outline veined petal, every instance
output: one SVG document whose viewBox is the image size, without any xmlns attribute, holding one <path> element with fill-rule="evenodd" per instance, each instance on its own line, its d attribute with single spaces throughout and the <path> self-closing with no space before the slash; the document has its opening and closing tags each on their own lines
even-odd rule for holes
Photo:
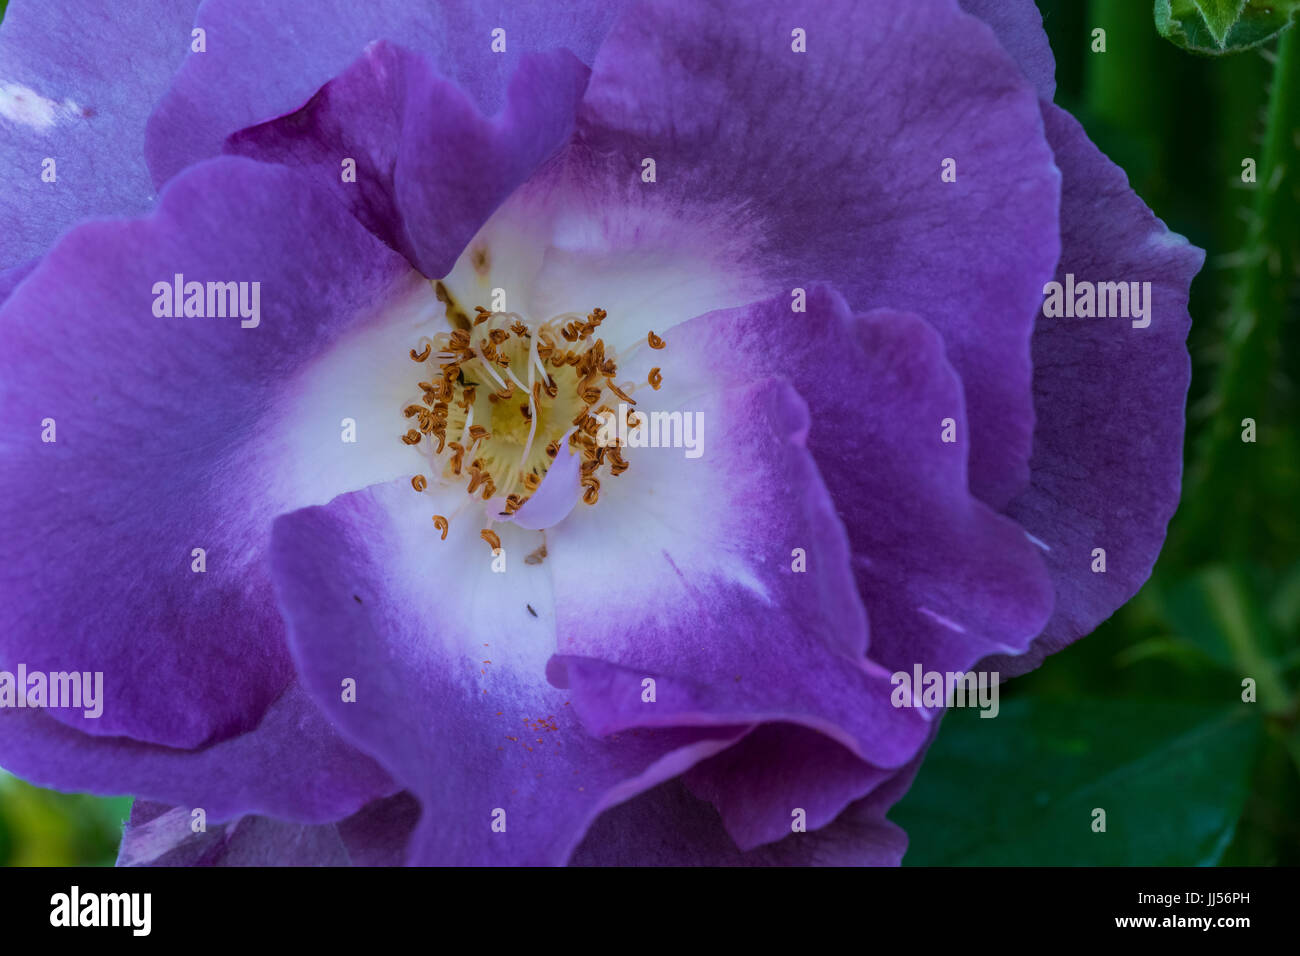
<svg viewBox="0 0 1300 956">
<path fill-rule="evenodd" d="M 790 834 L 796 821 L 808 832 L 831 825 L 846 807 L 890 781 L 900 771 L 896 768 L 881 768 L 865 762 L 837 742 L 804 726 L 771 722 L 760 726 L 727 750 L 691 768 L 682 778 L 694 795 L 709 801 L 718 811 L 734 841 L 742 851 L 777 842 Z"/>
<path fill-rule="evenodd" d="M 741 852 L 724 833 L 717 810 L 694 796 L 682 781 L 670 781 L 606 813 L 595 823 L 573 857 L 572 865 L 596 866 L 657 865 L 751 866 L 795 865 L 848 866 L 898 866 L 908 845 L 903 830 L 885 818 L 886 811 L 906 792 L 923 759 L 924 747 L 911 761 L 865 797 L 852 803 L 831 824 L 804 832 L 790 832 L 794 821 L 791 805 L 784 806 L 786 832 L 781 840 Z M 713 759 L 724 760 L 731 751 Z M 772 774 L 779 769 L 769 764 Z"/>
<path fill-rule="evenodd" d="M 34 270 L 38 260 L 33 260 L 0 272 L 0 306 L 2 306 L 7 298 L 22 280 Z"/>
<path fill-rule="evenodd" d="M 344 495 L 327 505 L 285 515 L 276 522 L 272 552 L 273 570 L 299 672 L 321 707 L 357 745 L 376 756 L 421 803 L 423 812 L 410 846 L 408 862 L 420 864 L 564 863 L 594 816 L 719 751 L 744 733 L 744 727 L 656 731 L 598 739 L 585 732 L 572 712 L 568 695 L 547 683 L 544 674 L 556 640 L 550 567 L 525 560 L 538 534 L 500 525 L 500 557 L 477 534 L 482 525 L 477 513 L 452 518 L 444 541 L 431 523 L 431 505 L 447 512 L 464 493 L 416 494 L 403 482 Z M 355 699 L 348 700 L 348 681 L 354 682 Z"/>
<path fill-rule="evenodd" d="M 879 737 L 905 742 L 914 711 L 871 710 L 870 700 L 887 698 L 891 670 L 964 670 L 996 650 L 1024 651 L 1049 615 L 1052 594 L 1040 556 L 1020 528 L 976 499 L 966 486 L 966 444 L 944 441 L 946 418 L 958 435 L 967 434 L 962 395 L 937 333 L 918 318 L 882 310 L 855 317 L 835 292 L 813 285 L 798 304 L 784 296 L 744 308 L 704 315 L 670 329 L 663 349 L 639 348 L 620 363 L 620 375 L 644 383 L 652 366 L 662 366 L 662 388 L 636 387 L 636 412 L 659 437 L 702 418 L 701 456 L 693 461 L 682 448 L 627 448 L 628 472 L 602 484 L 598 506 L 578 509 L 546 536 L 557 589 L 561 640 L 555 675 L 572 683 L 579 712 L 596 732 L 678 722 L 783 721 L 819 731 L 831 739 L 815 745 L 757 733 L 710 763 L 731 768 L 706 787 L 741 847 L 778 839 L 789 827 L 789 794 L 779 788 L 737 785 L 746 775 L 772 776 L 797 788 L 814 827 L 877 786 L 914 751 L 886 756 L 870 750 Z M 830 770 L 809 782 L 796 770 L 815 747 Z M 872 623 L 870 657 L 890 670 L 866 663 L 866 626 L 856 598 L 855 576 Z M 643 679 L 655 680 L 658 698 L 653 708 L 641 700 Z M 791 387 L 808 402 L 807 414 L 778 396 Z M 861 686 L 848 673 L 863 666 L 877 677 Z M 797 547 L 806 555 L 806 574 L 795 571 Z M 818 467 L 791 464 L 810 454 Z M 837 673 L 836 660 L 855 662 Z"/>
<path fill-rule="evenodd" d="M 962 9 L 990 26 L 1002 45 L 1033 83 L 1040 97 L 1050 102 L 1055 96 L 1055 59 L 1043 27 L 1043 18 L 1034 0 L 958 0 Z"/>
<path fill-rule="evenodd" d="M 870 657 L 894 670 L 910 670 L 915 662 L 939 671 L 965 669 L 991 653 L 1025 651 L 1051 613 L 1051 589 L 1040 552 L 1015 523 L 997 514 L 972 494 L 967 479 L 968 428 L 960 382 L 947 361 L 940 335 L 914 316 L 883 310 L 853 316 L 841 295 L 826 286 L 812 285 L 799 303 L 786 296 L 697 318 L 672 330 L 662 351 L 640 350 L 625 363 L 627 377 L 643 381 L 650 365 L 663 365 L 664 384 L 660 393 L 644 388 L 636 393 L 647 409 L 662 409 L 666 394 L 689 404 L 705 389 L 751 377 L 776 376 L 788 382 L 809 405 L 807 445 L 847 533 L 854 571 L 871 626 Z M 608 487 L 611 495 L 643 477 L 642 456 L 661 469 L 694 464 L 652 450 L 632 460 L 633 467 Z M 706 419 L 706 449 L 712 453 L 720 427 Z M 695 518 L 678 523 L 704 535 L 708 526 Z M 605 515 L 593 508 L 590 520 L 598 523 Z M 704 488 L 695 500 L 711 500 Z"/>
<path fill-rule="evenodd" d="M 723 226 L 758 247 L 752 263 L 775 285 L 788 291 L 820 279 L 834 283 L 857 312 L 879 307 L 906 308 L 936 326 L 963 384 L 971 428 L 970 483 L 978 497 L 999 508 L 1026 484 L 1033 422 L 1029 346 L 1033 314 L 1059 254 L 1059 176 L 1044 137 L 1035 92 L 993 36 L 947 0 L 916 0 L 905 4 L 834 2 L 731 4 L 722 1 L 662 0 L 642 4 L 619 20 L 598 56 L 579 122 L 581 142 L 623 169 L 623 180 L 666 211 L 695 209 L 731 210 Z M 793 50 L 792 27 L 806 32 L 807 53 Z M 639 181 L 647 157 L 657 164 L 654 184 Z M 953 160 L 954 182 L 943 181 L 946 160 Z M 845 69 L 865 59 L 873 69 Z"/>
<path fill-rule="evenodd" d="M 142 155 L 146 118 L 190 48 L 190 26 L 199 0 L 170 0 L 162 4 L 115 4 L 111 7 L 57 0 L 11 3 L 0 26 L 0 179 L 6 186 L 0 193 L 0 271 L 43 253 L 59 234 L 89 216 L 142 214 L 151 207 L 155 194 Z"/>
<path fill-rule="evenodd" d="M 388 40 L 428 54 L 439 71 L 469 95 L 481 110 L 493 115 L 505 102 L 508 82 L 526 54 L 565 47 L 588 65 L 618 11 L 625 5 L 621 0 L 568 0 L 563 4 L 522 4 L 506 0 L 441 0 L 437 3 L 412 3 L 408 0 L 370 0 L 362 5 L 346 0 L 268 5 L 260 0 L 209 0 L 198 13 L 196 24 L 207 31 L 208 53 L 188 59 L 148 123 L 148 156 L 155 183 L 163 183 L 187 165 L 219 153 L 227 135 L 298 109 L 324 84 L 351 63 L 374 40 Z"/>
<path fill-rule="evenodd" d="M 606 734 L 636 727 L 703 726 L 780 721 L 797 723 L 829 735 L 863 760 L 890 769 L 909 760 L 928 728 L 922 715 L 890 706 L 888 674 L 861 657 L 866 641 L 865 620 L 853 586 L 846 537 L 803 442 L 808 426 L 806 406 L 787 384 L 772 380 L 696 395 L 684 410 L 707 421 L 703 455 L 692 461 L 679 447 L 628 451 L 629 471 L 603 486 L 598 506 L 579 509 L 547 533 L 548 562 L 554 575 L 559 652 L 552 664 L 553 679 L 572 689 L 574 706 L 593 733 Z"/>
<path fill-rule="evenodd" d="M 1185 343 L 1190 323 L 1187 306 L 1190 283 L 1204 261 L 1204 252 L 1169 230 L 1132 191 L 1122 170 L 1109 161 L 1088 139 L 1079 123 L 1059 108 L 1043 104 L 1048 133 L 1064 178 L 1062 206 L 1064 247 L 1056 281 L 1064 282 L 1067 272 L 1087 281 L 1150 282 L 1148 327 L 1135 327 L 1131 317 L 1075 319 L 1037 317 L 1034 339 L 1037 426 L 1030 486 L 1007 510 L 1040 543 L 1056 592 L 1055 612 L 1028 656 L 990 663 L 1012 673 L 1024 672 L 1094 628 L 1137 592 L 1150 574 L 1180 495 L 1185 404 L 1191 365 Z M 1094 548 L 1106 551 L 1106 573 L 1093 573 Z"/>
<path fill-rule="evenodd" d="M 411 296 L 422 293 L 433 308 L 429 287 L 330 198 L 284 169 L 226 157 L 195 168 L 165 192 L 158 213 L 142 221 L 88 223 L 71 232 L 6 301 L 0 314 L 1 482 L 6 555 L 0 566 L 0 661 L 34 670 L 104 672 L 103 715 L 93 720 L 76 711 L 50 710 L 51 715 L 90 734 L 119 735 L 175 747 L 192 747 L 251 729 L 292 678 L 281 623 L 262 558 L 274 515 L 352 487 L 409 470 L 389 425 L 366 421 L 364 404 L 354 412 L 363 435 L 370 426 L 380 453 L 358 466 L 361 449 L 343 440 L 345 407 L 333 402 L 351 393 L 355 379 L 318 380 L 315 366 L 351 336 L 367 337 Z M 177 275 L 186 282 L 243 284 L 219 311 L 234 312 L 237 299 L 255 318 L 158 315 L 160 301 L 171 309 Z M 355 363 L 349 369 L 376 386 L 395 376 Z M 312 386 L 333 420 L 323 422 L 308 400 Z M 206 312 L 214 296 L 200 284 L 199 308 Z M 390 412 L 398 415 L 400 382 L 393 382 Z M 412 363 L 394 348 L 392 361 Z"/>
<path fill-rule="evenodd" d="M 761 277 L 749 261 L 757 252 L 753 238 L 732 229 L 729 209 L 699 197 L 674 197 L 669 201 L 628 171 L 624 157 L 599 154 L 578 138 L 519 188 L 486 223 L 445 278 L 445 285 L 465 308 L 490 302 L 496 289 L 503 291 L 507 309 L 516 309 L 536 319 L 599 307 L 609 313 L 600 328 L 601 337 L 618 353 L 644 341 L 651 330 L 662 333 L 697 315 L 774 295 L 781 287 Z"/>
<path fill-rule="evenodd" d="M 372 800 L 394 793 L 399 788 L 373 760 L 354 749 L 327 723 L 300 687 L 293 683 L 267 710 L 256 729 L 195 750 L 182 750 L 115 737 L 95 737 L 60 723 L 47 710 L 8 708 L 0 710 L 0 758 L 5 768 L 38 786 L 106 795 L 132 793 L 142 800 L 202 809 L 214 825 L 245 814 L 264 814 L 304 823 L 330 822 L 351 815 Z"/>
<path fill-rule="evenodd" d="M 125 827 L 116 865 L 121 866 L 390 866 L 402 863 L 405 845 L 418 817 L 418 804 L 405 792 L 373 802 L 338 823 L 314 824 L 293 823 L 250 814 L 194 833 L 192 810 L 138 800 L 133 803 L 130 820 Z"/>
<path fill-rule="evenodd" d="M 505 109 L 489 121 L 454 83 L 438 75 L 424 57 L 385 42 L 373 43 L 358 60 L 292 114 L 233 135 L 225 145 L 226 151 L 304 169 L 316 181 L 330 188 L 363 223 L 430 278 L 444 277 L 491 211 L 571 136 L 576 108 L 586 84 L 589 69 L 565 50 L 523 57 L 510 83 Z M 344 176 L 344 158 L 356 164 L 349 179 Z"/>
</svg>

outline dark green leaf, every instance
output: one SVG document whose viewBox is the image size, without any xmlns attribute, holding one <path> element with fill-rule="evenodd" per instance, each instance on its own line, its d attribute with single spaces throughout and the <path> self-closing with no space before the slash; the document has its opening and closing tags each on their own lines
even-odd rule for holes
<svg viewBox="0 0 1300 956">
<path fill-rule="evenodd" d="M 998 718 L 982 719 L 975 710 L 951 711 L 911 791 L 889 816 L 910 834 L 911 844 L 905 863 L 919 865 L 1214 865 L 1231 840 L 1249 789 L 1249 779 L 1261 734 L 1260 711 L 1229 694 L 1221 707 L 1154 700 L 1114 700 L 1026 697 L 1004 701 Z M 1106 811 L 1106 832 L 1092 831 L 1095 808 Z"/>
</svg>

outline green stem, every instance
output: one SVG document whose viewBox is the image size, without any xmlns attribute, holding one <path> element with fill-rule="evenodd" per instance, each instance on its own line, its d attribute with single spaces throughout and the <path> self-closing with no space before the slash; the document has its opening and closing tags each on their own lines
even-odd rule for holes
<svg viewBox="0 0 1300 956">
<path fill-rule="evenodd" d="M 1260 499 L 1250 489 L 1266 476 L 1261 463 L 1268 460 L 1269 432 L 1292 427 L 1273 413 L 1277 405 L 1271 386 L 1279 355 L 1279 328 L 1290 308 L 1297 271 L 1297 249 L 1300 227 L 1294 197 L 1300 175 L 1297 155 L 1300 132 L 1300 30 L 1293 28 L 1282 34 L 1277 45 L 1262 152 L 1257 159 L 1257 181 L 1240 274 L 1232 293 L 1224 361 L 1215 388 L 1215 416 L 1189 478 L 1189 500 L 1200 503 L 1185 539 L 1214 550 L 1201 558 L 1247 553 L 1259 529 L 1244 508 L 1257 511 Z M 1242 419 L 1255 419 L 1257 432 L 1256 445 L 1242 442 Z M 1231 521 L 1227 506 L 1235 511 Z"/>
</svg>

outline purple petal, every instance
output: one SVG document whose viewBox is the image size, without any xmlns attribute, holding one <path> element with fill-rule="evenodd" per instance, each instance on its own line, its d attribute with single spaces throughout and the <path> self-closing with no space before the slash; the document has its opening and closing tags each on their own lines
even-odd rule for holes
<svg viewBox="0 0 1300 956">
<path fill-rule="evenodd" d="M 137 800 L 133 805 L 130 820 L 125 828 L 116 865 L 121 866 L 388 866 L 400 864 L 406 842 L 418 816 L 418 806 L 408 794 L 402 793 L 371 803 L 337 824 L 299 824 L 250 815 L 194 833 L 194 817 L 189 809 Z"/>
<path fill-rule="evenodd" d="M 372 799 L 394 793 L 395 785 L 375 763 L 342 741 L 297 685 L 292 685 L 267 711 L 257 729 L 192 752 L 116 738 L 92 737 L 57 722 L 48 711 L 6 708 L 0 711 L 0 756 L 6 769 L 39 786 L 107 795 L 133 793 L 143 800 L 204 809 L 210 822 L 221 822 L 243 814 L 260 813 L 303 822 L 324 822 L 346 817 Z"/>
<path fill-rule="evenodd" d="M 585 88 L 589 70 L 566 50 L 524 57 L 509 87 L 507 105 L 497 118 L 489 122 L 454 84 L 438 76 L 423 57 L 382 41 L 369 47 L 359 60 L 325 86 L 299 112 L 231 136 L 225 150 L 265 161 L 306 168 L 316 181 L 331 188 L 368 228 L 407 258 L 427 276 L 445 276 L 480 225 L 504 199 L 571 136 L 576 105 Z M 355 182 L 343 181 L 341 156 L 355 160 Z"/>
<path fill-rule="evenodd" d="M 4 302 L 23 279 L 32 272 L 37 264 L 37 260 L 32 260 L 25 263 L 0 272 L 0 306 L 3 306 Z"/>
<path fill-rule="evenodd" d="M 1073 272 L 1080 281 L 1151 281 L 1150 326 L 1134 329 L 1131 318 L 1038 318 L 1034 337 L 1036 429 L 1031 485 L 1007 510 L 1041 545 L 1056 592 L 1055 612 L 1029 655 L 1017 661 L 992 662 L 1015 674 L 1033 668 L 1046 657 L 1093 629 L 1138 591 L 1155 562 L 1180 495 L 1185 400 L 1191 371 L 1185 342 L 1190 324 L 1187 303 L 1190 283 L 1204 261 L 1204 253 L 1170 231 L 1131 190 L 1124 173 L 1095 148 L 1077 122 L 1061 109 L 1045 104 L 1043 113 L 1064 179 L 1062 211 L 1064 249 L 1056 281 Z M 1093 573 L 1094 548 L 1106 550 L 1106 573 Z"/>
<path fill-rule="evenodd" d="M 507 307 L 539 320 L 570 312 L 585 314 L 597 306 L 607 311 L 599 336 L 616 353 L 645 342 L 649 331 L 665 332 L 677 324 L 712 310 L 734 307 L 782 290 L 772 282 L 755 275 L 748 263 L 755 248 L 752 240 L 736 236 L 726 209 L 677 197 L 669 201 L 629 180 L 625 169 L 576 140 L 513 194 L 480 230 L 443 282 L 463 308 L 490 303 L 497 288 L 506 294 Z"/>
<path fill-rule="evenodd" d="M 506 102 L 506 86 L 525 54 L 564 47 L 588 64 L 623 3 L 619 0 L 568 0 L 563 4 L 519 4 L 502 0 L 442 0 L 438 3 L 413 4 L 407 0 L 373 0 L 361 5 L 345 0 L 318 0 L 309 4 L 267 4 L 260 0 L 208 0 L 196 20 L 208 33 L 208 53 L 188 58 L 148 125 L 148 156 L 155 183 L 163 183 L 187 165 L 219 153 L 227 135 L 298 109 L 326 82 L 346 68 L 374 40 L 388 40 L 428 54 L 439 71 L 469 94 L 480 109 L 492 115 Z M 493 29 L 505 29 L 506 51 L 492 52 Z"/>
<path fill-rule="evenodd" d="M 885 811 L 906 792 L 922 762 L 924 750 L 864 799 L 857 800 L 827 826 L 800 833 L 788 832 L 793 819 L 787 811 L 787 832 L 781 840 L 742 853 L 724 833 L 717 810 L 693 795 L 681 781 L 672 781 L 607 812 L 593 825 L 572 858 L 572 865 L 595 866 L 655 865 L 738 866 L 772 865 L 781 866 L 898 866 L 908 844 L 904 831 L 884 818 Z"/>
<path fill-rule="evenodd" d="M 650 364 L 663 365 L 664 390 L 698 393 L 710 378 L 727 384 L 738 376 L 786 378 L 809 405 L 807 444 L 848 534 L 854 569 L 871 627 L 870 657 L 892 669 L 962 670 L 991 653 L 1025 651 L 1051 613 L 1052 592 L 1041 555 L 1017 525 L 974 498 L 968 487 L 966 466 L 967 428 L 960 383 L 947 361 L 938 333 L 914 316 L 881 310 L 854 317 L 836 291 L 815 284 L 806 290 L 805 312 L 794 313 L 788 296 L 702 317 L 674 328 L 663 351 L 637 354 L 619 373 L 642 380 Z M 953 419 L 957 442 L 943 442 L 944 419 Z M 638 477 L 635 467 L 619 480 Z"/>
<path fill-rule="evenodd" d="M 803 442 L 808 426 L 806 407 L 788 386 L 774 380 L 718 391 L 701 391 L 689 371 L 692 356 L 725 356 L 716 339 L 692 338 L 691 331 L 706 327 L 708 317 L 678 326 L 661 360 L 678 353 L 684 358 L 665 373 L 679 384 L 656 404 L 654 393 L 643 393 L 637 414 L 674 410 L 702 416 L 708 436 L 700 458 L 692 460 L 679 448 L 627 449 L 630 471 L 605 483 L 595 507 L 581 507 L 547 534 L 548 558 L 555 584 L 560 653 L 552 663 L 553 679 L 570 688 L 574 706 L 592 733 L 607 734 L 635 727 L 705 726 L 784 720 L 833 738 L 856 759 L 888 770 L 908 761 L 928 729 L 922 714 L 890 706 L 888 674 L 865 660 L 866 626 L 854 589 L 845 534 Z M 727 818 L 728 828 L 742 845 L 774 837 L 760 827 Z M 788 807 L 777 820 L 768 815 L 766 825 L 788 826 Z M 867 786 L 879 779 L 867 773 L 854 779 Z M 646 680 L 653 680 L 654 700 L 648 700 Z"/>
<path fill-rule="evenodd" d="M 0 193 L 0 271 L 43 253 L 61 232 L 90 215 L 139 215 L 151 207 L 155 194 L 143 158 L 145 120 L 190 46 L 190 25 L 199 0 L 171 0 L 162 4 L 128 3 L 102 7 L 63 0 L 11 3 L 0 26 L 0 179 L 6 186 Z M 54 159 L 54 182 L 43 180 L 43 162 Z"/>
<path fill-rule="evenodd" d="M 573 857 L 572 866 L 897 866 L 907 847 L 906 834 L 879 812 L 856 814 L 847 811 L 843 819 L 819 830 L 787 834 L 782 841 L 742 852 L 727 835 L 717 811 L 710 804 L 693 796 L 681 781 L 672 781 L 607 812 L 595 823 Z"/>
<path fill-rule="evenodd" d="M 832 823 L 847 806 L 892 778 L 898 770 L 879 768 L 864 762 L 838 743 L 804 727 L 787 724 L 768 724 L 760 726 L 731 748 L 693 767 L 683 778 L 692 793 L 711 802 L 726 822 L 727 831 L 739 846 L 746 849 L 780 840 L 791 832 L 792 814 L 798 809 L 808 830 L 820 829 Z"/>
<path fill-rule="evenodd" d="M 502 519 L 525 529 L 541 530 L 557 524 L 567 516 L 577 504 L 581 493 L 580 474 L 582 459 L 572 448 L 567 447 L 567 439 L 560 442 L 562 453 L 557 456 L 538 488 L 521 508 L 509 517 Z M 499 508 L 489 507 L 488 512 L 496 521 L 501 513 Z"/>
<path fill-rule="evenodd" d="M 918 0 L 906 4 L 813 2 L 750 4 L 741 12 L 723 3 L 667 0 L 645 4 L 618 22 L 597 58 L 580 122 L 581 138 L 619 172 L 629 192 L 640 191 L 690 224 L 690 209 L 729 210 L 726 227 L 753 242 L 756 263 L 775 287 L 788 290 L 826 279 L 842 290 L 855 310 L 903 306 L 936 325 L 964 385 L 971 424 L 971 483 L 977 495 L 997 508 L 1027 483 L 1032 428 L 1030 339 L 1032 314 L 1057 260 L 1059 178 L 1042 132 L 1035 93 L 992 35 L 945 0 Z M 807 30 L 807 53 L 792 52 L 792 26 Z M 640 183 L 643 157 L 656 160 L 656 182 Z M 957 182 L 941 182 L 941 162 L 956 160 Z"/>
<path fill-rule="evenodd" d="M 1037 550 L 1016 525 L 971 496 L 966 483 L 964 444 L 941 441 L 944 417 L 966 434 L 960 387 L 934 330 L 916 317 L 879 311 L 854 318 L 838 294 L 813 285 L 791 336 L 791 301 L 784 296 L 754 306 L 703 316 L 672 328 L 663 351 L 641 350 L 620 361 L 620 376 L 643 382 L 651 364 L 663 367 L 662 390 L 637 389 L 638 414 L 679 410 L 704 416 L 704 457 L 694 462 L 677 449 L 627 449 L 630 471 L 604 483 L 596 507 L 582 508 L 546 534 L 564 639 L 555 675 L 572 683 L 579 712 L 598 733 L 649 724 L 789 720 L 831 736 L 820 748 L 828 768 L 800 798 L 815 826 L 876 785 L 913 750 L 882 756 L 872 746 L 915 747 L 905 712 L 866 709 L 889 672 L 860 687 L 852 675 L 867 648 L 849 562 L 850 546 L 872 627 L 871 657 L 892 669 L 963 670 L 991 652 L 1026 649 L 1051 612 L 1051 588 Z M 760 735 L 712 762 L 732 767 L 710 792 L 742 847 L 777 838 L 788 829 L 789 799 L 781 789 L 739 785 L 745 774 L 804 788 L 806 761 L 797 747 Z M 808 401 L 809 415 L 781 406 L 776 385 L 742 386 L 780 375 Z M 641 680 L 655 678 L 659 699 L 651 708 L 641 701 Z M 790 573 L 793 547 L 806 548 L 808 574 Z M 820 478 L 801 450 L 804 432 Z M 823 477 L 834 503 L 821 505 Z M 837 671 L 840 654 L 856 663 Z M 845 544 L 836 513 L 849 528 Z"/>
<path fill-rule="evenodd" d="M 351 863 L 358 866 L 398 866 L 404 862 L 410 837 L 419 819 L 420 811 L 418 801 L 405 791 L 388 798 L 372 802 L 352 816 L 340 821 L 336 826 L 348 852 Z"/>
<path fill-rule="evenodd" d="M 80 711 L 50 710 L 54 717 L 91 734 L 120 735 L 175 747 L 191 747 L 252 729 L 292 676 L 263 554 L 275 514 L 408 470 L 409 464 L 382 456 L 398 446 L 390 421 L 405 386 L 384 367 L 335 369 L 329 357 L 338 344 L 372 332 L 380 305 L 417 294 L 436 307 L 426 284 L 325 194 L 302 183 L 288 170 L 225 157 L 195 169 L 165 192 L 157 215 L 140 221 L 91 223 L 72 231 L 6 301 L 0 313 L 1 450 L 0 512 L 9 555 L 0 567 L 0 662 L 42 671 L 103 671 L 103 716 L 85 719 Z M 157 317 L 153 287 L 179 273 L 191 280 L 261 282 L 260 324 L 245 329 L 242 318 Z M 340 441 L 340 418 L 352 413 L 368 442 L 359 448 Z M 390 362 L 409 364 L 404 333 Z M 57 441 L 44 442 L 52 418 Z M 379 407 L 372 424 L 362 412 Z"/>
<path fill-rule="evenodd" d="M 156 805 L 143 814 L 137 814 L 138 803 L 133 807 L 131 820 L 125 828 L 118 856 L 118 866 L 282 866 L 345 865 L 350 861 L 335 826 L 287 823 L 263 817 L 249 816 L 193 833 L 193 818 L 188 808 L 180 807 L 155 812 Z"/>
<path fill-rule="evenodd" d="M 417 495 L 406 482 L 373 487 L 281 518 L 275 526 L 272 562 L 298 668 L 318 703 L 356 744 L 376 756 L 421 803 L 423 815 L 412 839 L 408 862 L 420 864 L 563 863 L 598 812 L 675 775 L 739 738 L 745 728 L 644 732 L 600 740 L 587 735 L 574 716 L 566 695 L 542 677 L 556 638 L 549 569 L 523 560 L 541 536 L 505 525 L 499 526 L 507 571 L 492 571 L 493 556 L 477 533 L 483 524 L 475 508 L 452 518 L 447 540 L 441 540 L 430 519 L 433 508 L 449 515 L 464 491 Z M 505 832 L 492 831 L 496 811 L 504 812 Z M 348 700 L 349 681 L 355 681 L 355 700 Z"/>
<path fill-rule="evenodd" d="M 965 12 L 982 20 L 992 28 L 999 41 L 1034 85 L 1040 98 L 1050 102 L 1055 97 L 1055 60 L 1043 24 L 1042 16 L 1034 0 L 958 0 Z"/>
</svg>

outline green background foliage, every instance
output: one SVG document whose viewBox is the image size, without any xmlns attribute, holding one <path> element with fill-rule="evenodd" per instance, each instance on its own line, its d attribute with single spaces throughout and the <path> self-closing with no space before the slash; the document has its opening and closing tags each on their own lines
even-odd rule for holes
<svg viewBox="0 0 1300 956">
<path fill-rule="evenodd" d="M 115 859 L 123 823 L 129 814 L 131 798 L 123 797 L 106 799 L 77 794 L 63 794 L 34 787 L 0 770 L 0 866 L 112 866 Z"/>
<path fill-rule="evenodd" d="M 1193 359 L 1183 500 L 1152 578 L 1136 597 L 1093 634 L 1002 689 L 1002 714 L 989 721 L 972 709 L 951 711 L 911 791 L 890 815 L 911 835 L 906 864 L 1300 864 L 1300 726 L 1296 714 L 1300 673 L 1300 455 L 1296 382 L 1300 301 L 1300 58 L 1294 29 L 1248 52 L 1216 57 L 1190 55 L 1175 43 L 1206 53 L 1261 40 L 1260 20 L 1237 24 L 1232 15 L 1262 13 L 1253 0 L 1156 0 L 1156 9 L 1138 0 L 1038 0 L 1058 63 L 1058 102 L 1081 120 L 1096 143 L 1127 172 L 1134 188 L 1169 226 L 1209 252 L 1206 266 L 1192 288 L 1190 349 Z M 111 864 L 130 800 L 44 792 L 0 771 L 0 865 Z M 1257 422 L 1257 443 L 1242 444 L 1240 421 L 1249 416 Z M 1242 677 L 1257 681 L 1258 703 L 1241 702 Z M 1258 184 L 1241 182 L 1242 159 L 1256 159 Z M 1091 53 L 1093 28 L 1106 29 L 1107 52 Z M 1106 833 L 1092 832 L 1093 808 L 1106 810 Z M 1296 0 L 1257 5 L 1288 11 Z"/>
</svg>

